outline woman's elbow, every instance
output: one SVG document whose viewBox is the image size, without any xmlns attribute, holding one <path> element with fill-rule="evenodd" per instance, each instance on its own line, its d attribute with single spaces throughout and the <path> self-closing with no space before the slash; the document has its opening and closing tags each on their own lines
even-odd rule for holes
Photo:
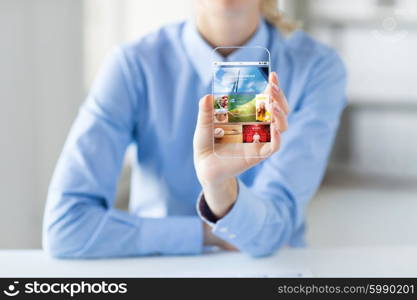
<svg viewBox="0 0 417 300">
<path fill-rule="evenodd" d="M 87 254 L 87 245 L 94 229 L 93 223 L 92 225 L 93 218 L 89 218 L 85 212 L 83 213 L 67 211 L 65 214 L 57 218 L 52 221 L 48 221 L 48 218 L 45 218 L 42 243 L 44 251 L 52 257 L 66 259 L 77 258 L 86 258 Z"/>
<path fill-rule="evenodd" d="M 103 208 L 99 206 L 94 206 L 88 203 L 82 202 L 79 198 L 75 197 L 65 196 L 61 193 L 50 193 L 48 200 L 48 204 L 45 211 L 43 226 L 43 233 L 42 242 L 44 251 L 54 258 L 87 258 L 88 254 L 89 243 L 100 222 L 104 212 Z"/>
<path fill-rule="evenodd" d="M 80 241 L 77 238 L 77 232 L 70 233 L 60 226 L 54 225 L 44 230 L 43 237 L 43 250 L 49 255 L 54 258 L 63 259 L 80 258 L 82 257 Z"/>
</svg>

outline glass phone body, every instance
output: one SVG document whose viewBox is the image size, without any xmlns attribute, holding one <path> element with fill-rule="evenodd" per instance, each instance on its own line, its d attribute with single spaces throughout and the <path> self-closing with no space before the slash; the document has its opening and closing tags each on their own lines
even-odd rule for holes
<svg viewBox="0 0 417 300">
<path fill-rule="evenodd" d="M 219 47 L 214 50 L 213 57 L 213 81 L 212 85 L 213 103 L 213 148 L 215 153 L 221 157 L 265 157 L 271 154 L 271 127 L 272 117 L 270 98 L 267 92 L 270 69 L 270 57 L 269 52 L 266 48 L 258 47 Z M 233 50 L 232 54 L 225 61 L 220 53 L 222 49 Z"/>
</svg>

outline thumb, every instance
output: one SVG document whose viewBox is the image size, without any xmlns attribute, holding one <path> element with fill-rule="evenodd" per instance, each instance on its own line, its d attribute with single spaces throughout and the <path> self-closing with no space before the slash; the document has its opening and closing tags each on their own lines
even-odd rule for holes
<svg viewBox="0 0 417 300">
<path fill-rule="evenodd" d="M 197 127 L 204 127 L 202 128 L 208 127 L 212 128 L 213 116 L 213 96 L 211 95 L 206 95 L 200 99 L 199 106 L 199 111 L 197 123 Z"/>
<path fill-rule="evenodd" d="M 202 151 L 207 151 L 208 149 L 212 149 L 213 137 L 213 95 L 207 95 L 200 99 L 199 106 L 199 111 L 198 116 L 194 138 L 194 144 L 195 150 Z"/>
</svg>

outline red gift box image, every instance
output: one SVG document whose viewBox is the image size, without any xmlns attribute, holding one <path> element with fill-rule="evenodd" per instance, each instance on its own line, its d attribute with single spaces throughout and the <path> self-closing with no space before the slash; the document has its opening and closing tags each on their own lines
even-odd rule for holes
<svg viewBox="0 0 417 300">
<path fill-rule="evenodd" d="M 243 125 L 243 142 L 246 143 L 265 143 L 270 142 L 271 137 L 270 132 L 270 125 Z"/>
</svg>

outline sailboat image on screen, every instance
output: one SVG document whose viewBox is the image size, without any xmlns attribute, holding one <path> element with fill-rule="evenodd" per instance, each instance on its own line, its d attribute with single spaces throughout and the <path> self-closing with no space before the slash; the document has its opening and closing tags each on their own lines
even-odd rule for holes
<svg viewBox="0 0 417 300">
<path fill-rule="evenodd" d="M 237 94 L 238 93 L 238 89 L 240 76 L 240 70 L 238 70 L 238 75 L 237 73 L 236 79 L 233 84 L 232 90 L 232 94 L 233 93 Z"/>
</svg>

